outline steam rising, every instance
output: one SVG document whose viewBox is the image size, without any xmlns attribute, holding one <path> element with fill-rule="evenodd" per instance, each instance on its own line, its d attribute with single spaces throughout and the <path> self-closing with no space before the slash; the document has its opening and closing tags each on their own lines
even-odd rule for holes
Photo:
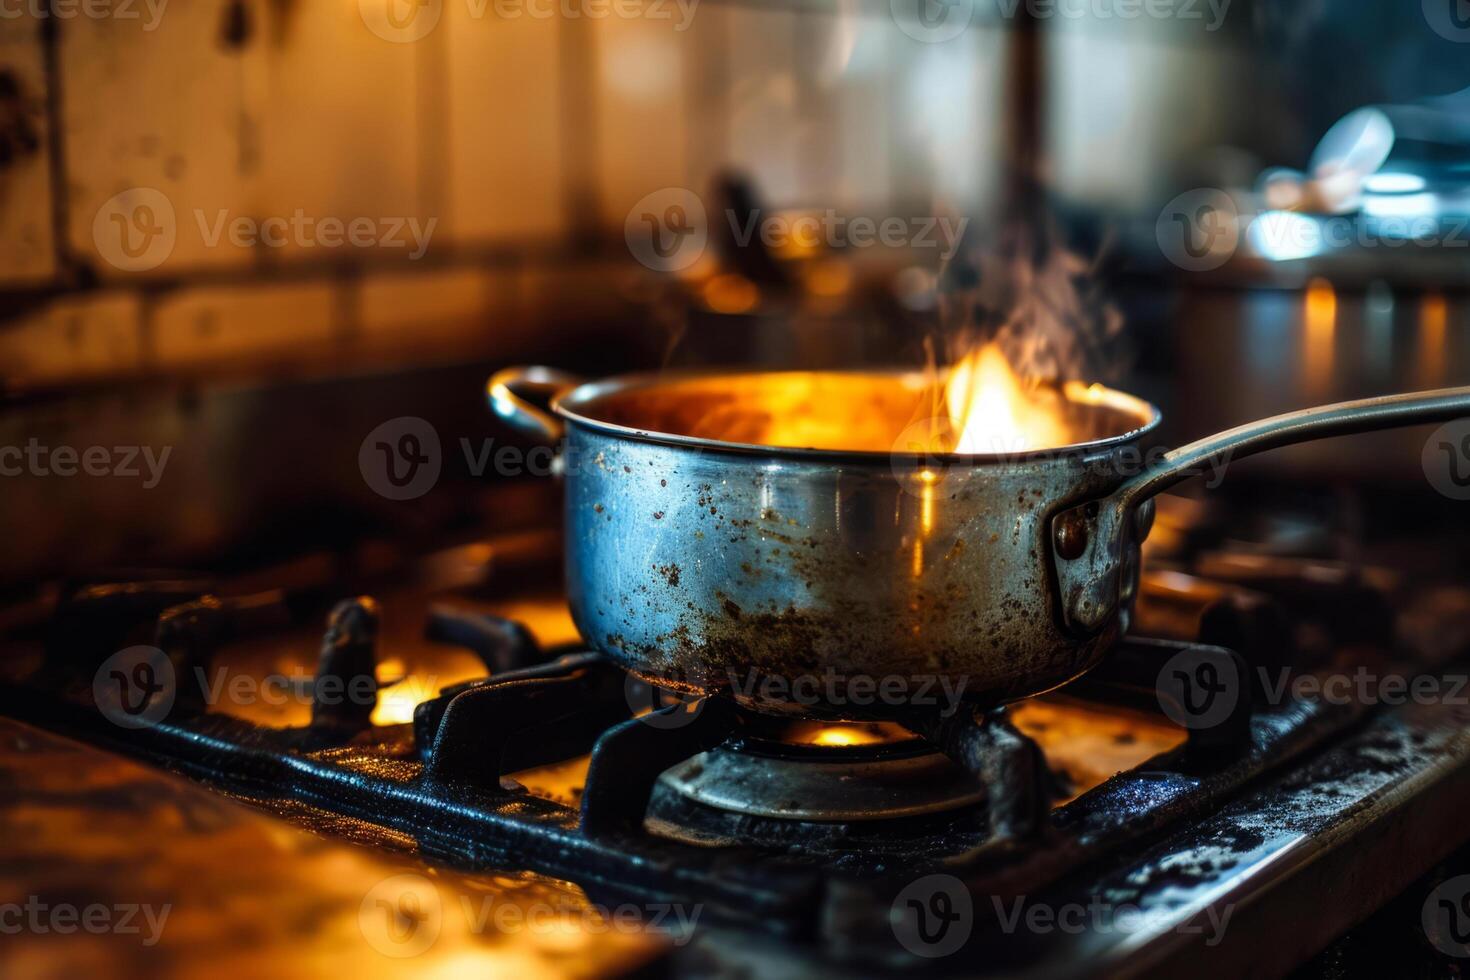
<svg viewBox="0 0 1470 980">
<path fill-rule="evenodd" d="M 954 365 L 983 344 L 995 342 L 1023 383 L 1032 389 L 1043 383 L 1071 380 L 1112 381 L 1123 365 L 1122 344 L 1123 316 L 1101 291 L 1095 263 L 1064 247 L 1051 228 L 1037 230 L 1016 226 L 993 249 L 971 246 L 961 249 L 942 274 L 939 287 L 940 325 L 946 363 Z"/>
</svg>

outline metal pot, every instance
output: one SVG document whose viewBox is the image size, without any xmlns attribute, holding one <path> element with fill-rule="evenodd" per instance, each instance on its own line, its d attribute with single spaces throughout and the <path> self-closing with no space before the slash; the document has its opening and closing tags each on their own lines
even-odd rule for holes
<svg viewBox="0 0 1470 980">
<path fill-rule="evenodd" d="M 1093 668 L 1126 628 L 1139 576 L 1139 546 L 1152 525 L 1152 496 L 1193 474 L 1262 450 L 1310 439 L 1470 415 L 1470 388 L 1378 398 L 1292 413 L 1234 429 L 1165 454 L 1143 452 L 1161 417 L 1157 408 L 1118 391 L 1069 384 L 1064 392 L 1073 427 L 1089 437 L 1065 449 L 1015 454 L 929 457 L 916 454 L 760 445 L 705 437 L 706 421 L 806 385 L 810 410 L 839 421 L 847 404 L 890 415 L 896 436 L 925 381 L 915 373 L 667 373 L 586 383 L 548 368 L 513 368 L 492 377 L 488 396 L 497 415 L 564 447 L 567 584 L 572 616 L 587 642 L 648 682 L 687 693 L 723 693 L 758 711 L 830 718 L 865 718 L 916 705 L 967 702 L 986 707 L 1047 691 Z M 551 395 L 549 413 L 528 399 Z"/>
</svg>

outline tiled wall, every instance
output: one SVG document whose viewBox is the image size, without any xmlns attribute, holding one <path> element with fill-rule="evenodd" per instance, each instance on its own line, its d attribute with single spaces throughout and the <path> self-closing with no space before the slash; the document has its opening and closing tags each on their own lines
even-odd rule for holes
<svg viewBox="0 0 1470 980">
<path fill-rule="evenodd" d="M 75 16 L 50 21 L 51 41 L 34 18 L 0 19 L 0 68 L 16 79 L 39 146 L 0 165 L 0 373 L 14 383 L 60 384 L 112 375 L 162 373 L 359 346 L 394 335 L 433 346 L 558 319 L 559 309 L 617 302 L 617 290 L 599 287 L 598 270 L 630 265 L 620 234 L 630 204 L 654 190 L 675 184 L 703 192 L 721 167 L 745 168 L 774 206 L 832 206 L 876 215 L 894 207 L 975 207 L 994 190 L 1006 30 L 981 23 L 947 44 L 923 44 L 899 30 L 885 3 L 781 7 L 703 1 L 681 31 L 681 7 L 664 2 L 669 17 L 497 17 L 495 2 L 428 0 L 440 19 L 426 36 L 406 44 L 385 39 L 368 27 L 383 3 L 413 10 L 401 0 L 171 0 L 150 29 L 149 7 L 137 0 L 134 18 Z M 298 212 L 316 219 L 435 222 L 421 259 L 404 249 L 312 246 L 291 235 L 281 248 L 210 239 L 220 220 L 289 218 Z M 140 244 L 166 208 L 172 210 L 173 249 L 157 264 L 118 251 L 124 229 Z M 114 196 L 140 188 L 163 196 L 148 222 L 129 228 L 142 198 Z M 1149 116 L 1144 86 L 1131 76 L 1123 84 L 1141 120 Z M 1059 168 L 1084 166 L 1095 140 L 1073 146 Z"/>
</svg>

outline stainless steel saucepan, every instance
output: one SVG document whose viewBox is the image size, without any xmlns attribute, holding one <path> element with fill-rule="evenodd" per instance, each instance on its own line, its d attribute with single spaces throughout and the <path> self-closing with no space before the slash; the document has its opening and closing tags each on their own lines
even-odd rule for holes
<svg viewBox="0 0 1470 980">
<path fill-rule="evenodd" d="M 1470 416 L 1470 387 L 1397 395 L 1306 410 L 1245 425 L 1166 453 L 1145 453 L 1161 415 L 1155 407 L 1118 391 L 1070 384 L 1059 391 L 1074 443 L 1061 449 L 1009 454 L 933 456 L 840 446 L 894 446 L 933 390 L 918 372 L 665 373 L 584 383 L 550 368 L 512 368 L 489 380 L 489 397 L 496 414 L 552 443 L 564 443 L 567 584 L 572 615 L 587 642 L 650 683 L 691 693 L 723 693 L 759 711 L 831 718 L 866 717 L 944 696 L 989 706 L 1050 690 L 1094 667 L 1126 628 L 1139 577 L 1139 546 L 1153 522 L 1153 496 L 1187 477 L 1270 448 L 1331 436 Z"/>
</svg>

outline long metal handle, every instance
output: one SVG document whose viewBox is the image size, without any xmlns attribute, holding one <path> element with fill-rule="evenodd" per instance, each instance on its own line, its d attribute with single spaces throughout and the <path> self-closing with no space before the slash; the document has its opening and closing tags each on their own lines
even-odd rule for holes
<svg viewBox="0 0 1470 980">
<path fill-rule="evenodd" d="M 1301 410 L 1253 422 L 1199 440 L 1165 454 L 1155 466 L 1124 484 L 1113 496 L 1126 511 L 1210 466 L 1215 467 L 1274 448 L 1328 437 L 1442 421 L 1470 416 L 1470 386 L 1363 399 Z"/>
<path fill-rule="evenodd" d="M 560 442 L 566 427 L 560 419 L 529 399 L 548 400 L 581 384 L 583 379 L 564 371 L 546 366 L 516 366 L 497 371 L 487 382 L 487 399 L 496 415 L 512 425 L 553 445 Z"/>
<path fill-rule="evenodd" d="M 1180 447 L 1106 497 L 1067 509 L 1052 519 L 1052 543 L 1063 619 L 1071 628 L 1087 636 L 1105 628 L 1138 584 L 1138 545 L 1146 535 L 1153 516 L 1152 497 L 1207 467 L 1217 472 L 1228 462 L 1281 446 L 1340 435 L 1470 417 L 1470 388 L 1455 388 L 1366 399 L 1298 411 L 1247 424 Z"/>
</svg>

